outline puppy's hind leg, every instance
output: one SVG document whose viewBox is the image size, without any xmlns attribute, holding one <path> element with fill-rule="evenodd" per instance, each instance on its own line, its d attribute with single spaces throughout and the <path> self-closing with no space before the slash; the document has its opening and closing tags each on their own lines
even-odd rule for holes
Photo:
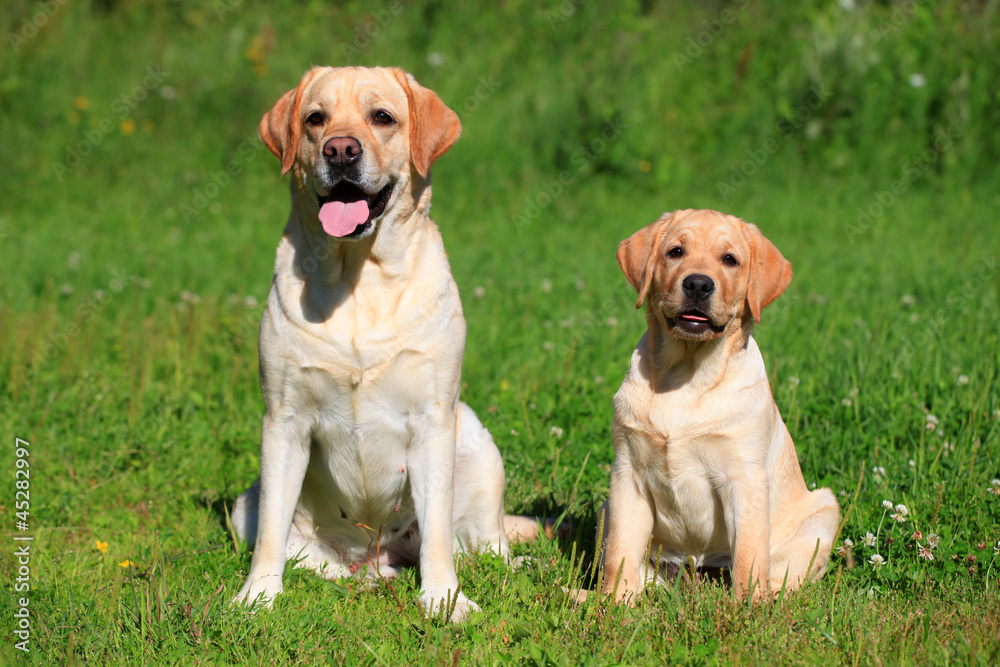
<svg viewBox="0 0 1000 667">
<path fill-rule="evenodd" d="M 797 528 L 787 539 L 772 548 L 770 556 L 770 589 L 778 592 L 783 586 L 788 590 L 795 590 L 804 582 L 818 580 L 825 572 L 840 519 L 839 506 L 831 491 L 825 487 L 810 493 L 802 505 L 799 513 L 802 519 Z"/>
</svg>

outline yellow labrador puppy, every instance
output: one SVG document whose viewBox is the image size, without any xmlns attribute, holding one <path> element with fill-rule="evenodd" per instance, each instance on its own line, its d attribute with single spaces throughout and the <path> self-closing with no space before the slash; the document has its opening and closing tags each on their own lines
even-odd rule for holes
<svg viewBox="0 0 1000 667">
<path fill-rule="evenodd" d="M 648 329 L 632 354 L 630 369 L 614 400 L 613 434 L 615 454 L 606 513 L 603 593 L 631 601 L 647 583 L 661 580 L 663 571 L 693 558 L 696 565 L 730 567 L 737 596 L 766 596 L 786 585 L 789 590 L 824 574 L 839 520 L 839 507 L 830 489 L 807 490 L 791 438 L 772 398 L 763 360 L 751 333 L 764 308 L 784 291 L 792 279 L 792 266 L 754 225 L 715 211 L 685 210 L 667 214 L 621 243 L 616 255 L 621 269 L 638 292 L 637 309 L 646 299 Z"/>
<path fill-rule="evenodd" d="M 533 520 L 503 514 L 504 472 L 499 451 L 471 409 L 458 400 L 466 331 L 461 304 L 437 227 L 430 218 L 432 164 L 454 144 L 461 132 L 459 117 L 434 94 L 398 68 L 314 68 L 263 117 L 259 130 L 265 145 L 280 159 L 283 174 L 291 171 L 291 210 L 277 254 L 272 287 L 261 324 L 259 344 L 261 388 L 265 402 L 259 481 L 237 499 L 232 519 L 240 536 L 255 545 L 249 576 L 236 601 L 271 601 L 282 589 L 282 572 L 289 557 L 331 580 L 361 571 L 369 576 L 394 576 L 402 566 L 419 563 L 424 607 L 437 612 L 449 598 L 454 605 L 453 621 L 479 608 L 459 591 L 454 560 L 456 549 L 487 549 L 506 556 L 509 534 L 530 538 L 537 530 Z"/>
</svg>

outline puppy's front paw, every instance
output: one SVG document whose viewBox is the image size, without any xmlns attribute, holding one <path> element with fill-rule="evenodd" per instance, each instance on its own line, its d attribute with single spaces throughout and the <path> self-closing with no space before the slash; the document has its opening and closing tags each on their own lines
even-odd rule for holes
<svg viewBox="0 0 1000 667">
<path fill-rule="evenodd" d="M 471 613 L 480 611 L 480 607 L 474 602 L 468 599 L 463 593 L 448 589 L 443 589 L 438 591 L 425 590 L 421 594 L 421 603 L 430 614 L 435 615 L 447 610 L 451 610 L 449 621 L 455 623 L 460 623 L 467 619 Z"/>
<path fill-rule="evenodd" d="M 241 590 L 231 601 L 231 605 L 241 605 L 251 608 L 270 608 L 273 604 L 274 597 L 283 592 L 282 576 L 278 575 L 273 575 L 247 581 Z"/>
</svg>

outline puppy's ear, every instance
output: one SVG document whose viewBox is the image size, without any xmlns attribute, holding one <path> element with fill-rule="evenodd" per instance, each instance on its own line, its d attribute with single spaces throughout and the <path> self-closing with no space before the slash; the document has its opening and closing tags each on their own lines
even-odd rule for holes
<svg viewBox="0 0 1000 667">
<path fill-rule="evenodd" d="M 288 172 L 294 162 L 295 155 L 301 135 L 301 123 L 298 117 L 301 109 L 301 93 L 319 68 L 315 68 L 306 73 L 297 87 L 285 93 L 263 117 L 258 128 L 260 136 L 267 148 L 281 160 L 282 175 Z"/>
<path fill-rule="evenodd" d="M 411 75 L 397 68 L 391 68 L 393 75 L 406 93 L 409 107 L 409 117 L 410 129 L 409 133 L 411 157 L 414 166 L 422 177 L 426 177 L 432 164 L 456 143 L 461 133 L 461 123 L 457 114 L 443 103 L 436 93 L 418 84 Z"/>
<path fill-rule="evenodd" d="M 793 275 L 792 265 L 770 241 L 763 236 L 758 227 L 750 223 L 745 223 L 745 234 L 750 246 L 750 269 L 746 300 L 748 308 L 756 323 L 761 323 L 761 310 L 781 295 L 791 282 Z"/>
<path fill-rule="evenodd" d="M 620 243 L 616 255 L 619 266 L 626 277 L 639 294 L 635 309 L 641 308 L 650 287 L 658 254 L 659 242 L 674 213 L 662 215 L 657 221 L 641 229 Z"/>
</svg>

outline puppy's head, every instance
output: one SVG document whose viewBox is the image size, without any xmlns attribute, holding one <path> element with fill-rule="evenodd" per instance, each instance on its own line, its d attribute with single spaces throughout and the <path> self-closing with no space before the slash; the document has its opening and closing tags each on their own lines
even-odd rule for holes
<svg viewBox="0 0 1000 667">
<path fill-rule="evenodd" d="M 458 117 L 434 92 L 419 85 L 412 76 L 396 68 L 326 67 L 307 71 L 298 86 L 284 94 L 262 119 L 258 130 L 267 148 L 281 160 L 283 174 L 291 170 L 307 203 L 308 214 L 317 216 L 326 234 L 347 240 L 369 237 L 397 203 L 405 204 L 398 213 L 410 214 L 414 197 L 405 191 L 426 181 L 431 165 L 456 142 L 462 130 Z"/>
<path fill-rule="evenodd" d="M 792 278 L 792 266 L 754 224 L 714 211 L 688 209 L 665 214 L 621 243 L 617 255 L 618 263 L 625 275 L 638 292 L 637 309 L 649 297 L 649 316 L 663 322 L 668 333 L 677 338 L 696 341 L 708 340 L 722 336 L 735 323 L 738 327 L 747 316 L 759 324 L 762 309 L 777 298 L 786 289 Z"/>
</svg>

